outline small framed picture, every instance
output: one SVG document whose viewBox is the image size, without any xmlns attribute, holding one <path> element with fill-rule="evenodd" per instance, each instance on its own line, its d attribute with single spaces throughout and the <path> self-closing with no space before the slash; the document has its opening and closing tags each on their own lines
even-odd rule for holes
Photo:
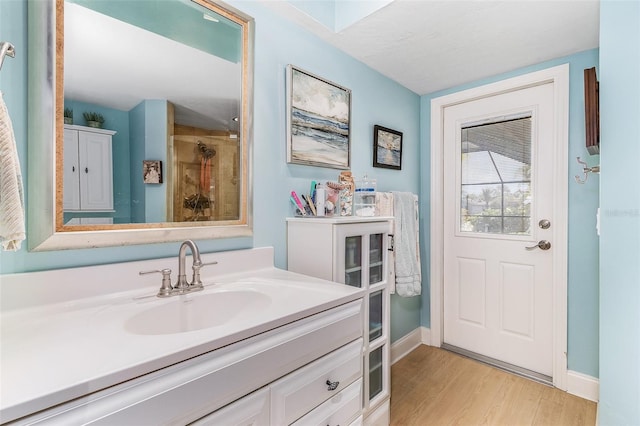
<svg viewBox="0 0 640 426">
<path fill-rule="evenodd" d="M 401 169 L 402 150 L 402 141 L 403 133 L 377 125 L 375 125 L 374 128 L 373 155 L 373 167 L 387 168 L 399 170 Z"/>
<path fill-rule="evenodd" d="M 163 183 L 162 170 L 162 161 L 158 160 L 143 160 L 143 180 L 145 184 L 159 184 Z"/>
</svg>

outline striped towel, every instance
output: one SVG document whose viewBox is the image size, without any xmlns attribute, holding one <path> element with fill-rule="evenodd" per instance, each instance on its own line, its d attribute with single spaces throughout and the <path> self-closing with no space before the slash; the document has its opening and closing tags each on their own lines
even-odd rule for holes
<svg viewBox="0 0 640 426">
<path fill-rule="evenodd" d="M 24 205 L 24 200 L 21 171 L 17 151 L 16 143 L 10 118 L 0 91 L 0 241 L 4 250 L 9 251 L 16 251 L 20 249 L 21 243 L 25 238 Z"/>
</svg>

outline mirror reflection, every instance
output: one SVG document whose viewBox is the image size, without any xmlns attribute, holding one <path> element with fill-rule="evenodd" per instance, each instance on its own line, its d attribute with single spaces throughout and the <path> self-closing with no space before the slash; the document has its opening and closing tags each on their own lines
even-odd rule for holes
<svg viewBox="0 0 640 426">
<path fill-rule="evenodd" d="M 64 124 L 63 159 L 58 159 L 59 172 L 63 177 L 62 222 L 62 231 L 98 225 L 106 229 L 117 229 L 126 224 L 157 224 L 161 226 L 176 222 L 205 222 L 210 225 L 236 224 L 246 222 L 246 136 L 243 131 L 243 29 L 241 23 L 226 17 L 230 15 L 203 1 L 132 0 L 115 2 L 104 0 L 65 0 L 64 5 Z"/>
</svg>

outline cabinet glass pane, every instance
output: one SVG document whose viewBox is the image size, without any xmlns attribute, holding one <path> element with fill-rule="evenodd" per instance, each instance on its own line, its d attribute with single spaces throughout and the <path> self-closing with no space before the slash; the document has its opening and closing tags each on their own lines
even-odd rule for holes
<svg viewBox="0 0 640 426">
<path fill-rule="evenodd" d="M 382 326 L 383 304 L 383 291 L 378 291 L 370 295 L 369 306 L 369 340 L 370 342 L 380 337 L 383 333 Z"/>
<path fill-rule="evenodd" d="M 371 400 L 380 393 L 382 392 L 383 388 L 383 370 L 382 366 L 383 356 L 383 352 L 384 345 L 369 353 L 369 400 Z"/>
<path fill-rule="evenodd" d="M 362 284 L 361 276 L 362 272 L 362 236 L 351 236 L 345 238 L 345 284 L 361 288 Z"/>
<path fill-rule="evenodd" d="M 383 281 L 383 234 L 372 234 L 370 237 L 369 264 L 369 284 L 375 284 Z"/>
</svg>

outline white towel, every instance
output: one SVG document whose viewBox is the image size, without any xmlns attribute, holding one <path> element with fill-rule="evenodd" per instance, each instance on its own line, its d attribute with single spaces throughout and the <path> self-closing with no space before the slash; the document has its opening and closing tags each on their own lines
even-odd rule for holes
<svg viewBox="0 0 640 426">
<path fill-rule="evenodd" d="M 393 193 L 389 192 L 376 192 L 376 216 L 385 216 L 392 217 L 394 216 L 393 207 Z M 396 290 L 395 281 L 395 252 L 391 247 L 388 252 L 387 265 L 387 280 L 389 284 L 389 288 L 390 294 L 395 294 Z M 391 225 L 390 233 L 393 237 L 395 225 L 395 219 Z"/>
<path fill-rule="evenodd" d="M 17 151 L 16 143 L 10 118 L 0 91 L 0 241 L 4 250 L 9 251 L 16 251 L 20 249 L 21 243 L 25 238 L 24 207 L 24 200 L 21 171 Z"/>
<path fill-rule="evenodd" d="M 394 239 L 396 278 L 396 291 L 399 296 L 406 297 L 416 296 L 421 294 L 421 274 L 419 240 L 419 224 L 418 199 L 416 195 L 406 192 L 393 192 L 394 202 L 395 234 Z"/>
</svg>

